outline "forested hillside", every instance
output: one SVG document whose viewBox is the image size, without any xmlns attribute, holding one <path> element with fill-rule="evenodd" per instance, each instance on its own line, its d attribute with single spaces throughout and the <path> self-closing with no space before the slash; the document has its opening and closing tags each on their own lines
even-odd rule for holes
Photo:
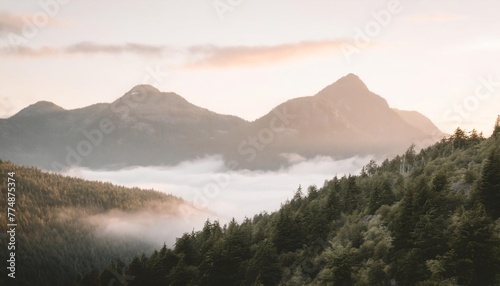
<svg viewBox="0 0 500 286">
<path fill-rule="evenodd" d="M 78 285 L 106 285 L 113 276 L 124 285 L 310 285 L 500 285 L 500 222 L 500 127 L 498 126 L 490 139 L 484 139 L 482 135 L 457 129 L 454 135 L 417 153 L 411 146 L 406 153 L 377 165 L 374 161 L 364 167 L 360 175 L 334 178 L 325 182 L 321 188 L 312 185 L 306 190 L 298 189 L 292 199 L 283 204 L 280 210 L 272 214 L 262 213 L 240 223 L 233 221 L 223 227 L 216 221 L 207 221 L 203 229 L 197 232 L 187 233 L 178 239 L 173 250 L 165 246 L 150 256 L 137 256 L 128 266 L 118 260 L 105 270 L 88 273 Z"/>
<path fill-rule="evenodd" d="M 175 197 L 151 190 L 132 189 L 99 182 L 92 182 L 43 172 L 35 168 L 22 167 L 0 160 L 0 178 L 2 193 L 0 200 L 2 211 L 0 218 L 1 243 L 0 252 L 3 262 L 0 268 L 0 285 L 69 285 L 84 274 L 96 268 L 104 267 L 118 256 L 126 261 L 143 252 L 150 253 L 154 248 L 145 242 L 103 235 L 100 231 L 98 223 L 91 223 L 90 217 L 108 213 L 112 211 L 120 211 L 132 214 L 153 206 L 161 212 L 176 214 L 178 205 L 184 202 Z M 7 277 L 6 261 L 9 256 L 7 248 L 9 237 L 7 233 L 7 214 L 7 207 L 15 208 L 16 236 L 16 280 Z M 14 172 L 15 186 L 15 202 L 8 205 L 6 191 L 9 172 Z"/>
</svg>

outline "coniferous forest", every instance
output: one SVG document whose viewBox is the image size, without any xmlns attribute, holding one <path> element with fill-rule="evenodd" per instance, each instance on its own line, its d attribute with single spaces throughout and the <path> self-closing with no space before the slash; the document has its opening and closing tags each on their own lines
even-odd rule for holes
<svg viewBox="0 0 500 286">
<path fill-rule="evenodd" d="M 299 187 L 292 199 L 284 203 L 279 211 L 271 214 L 261 213 L 240 223 L 233 221 L 226 225 L 207 220 L 202 230 L 185 234 L 177 240 L 173 248 L 161 247 L 150 256 L 138 255 L 127 265 L 120 261 L 114 261 L 105 270 L 89 272 L 77 285 L 106 285 L 113 273 L 123 273 L 122 282 L 127 285 L 252 285 L 484 285 L 500 285 L 500 129 L 498 125 L 493 135 L 487 139 L 475 131 L 466 132 L 458 128 L 453 135 L 417 153 L 412 146 L 403 154 L 378 165 L 372 161 L 356 176 L 335 177 L 326 181 L 322 187 L 311 186 L 304 190 Z"/>
<path fill-rule="evenodd" d="M 260 213 L 239 223 L 234 220 L 222 226 L 218 221 L 207 220 L 203 228 L 180 236 L 172 248 L 159 245 L 150 253 L 144 245 L 131 246 L 131 242 L 96 238 L 75 219 L 88 209 L 106 210 L 117 209 L 132 212 L 148 206 L 148 202 L 156 200 L 181 200 L 157 192 L 131 189 L 44 173 L 34 168 L 25 168 L 1 162 L 2 176 L 13 168 L 20 174 L 19 223 L 19 269 L 30 272 L 21 277 L 26 285 L 252 285 L 500 285 L 500 126 L 497 126 L 492 136 L 486 139 L 475 131 L 467 132 L 458 128 L 454 134 L 427 148 L 417 151 L 412 145 L 405 153 L 379 163 L 372 161 L 363 168 L 360 174 L 333 178 L 325 181 L 323 186 L 298 187 L 293 197 L 274 213 Z"/>
<path fill-rule="evenodd" d="M 0 217 L 1 243 L 0 254 L 3 259 L 8 257 L 7 214 L 7 196 L 4 190 L 9 172 L 15 172 L 16 188 L 16 204 L 11 206 L 15 209 L 17 226 L 16 235 L 16 285 L 71 285 L 75 280 L 94 269 L 105 267 L 113 257 L 129 260 L 139 253 L 143 252 L 150 253 L 154 248 L 150 244 L 114 236 L 97 235 L 100 231 L 99 225 L 92 222 L 92 218 L 114 211 L 118 211 L 133 214 L 145 209 L 163 207 L 175 214 L 177 208 L 171 207 L 183 203 L 181 199 L 152 190 L 132 189 L 113 185 L 109 183 L 95 182 L 42 172 L 38 169 L 23 167 L 0 161 L 0 180 L 2 184 L 2 193 L 0 197 L 3 213 Z M 0 269 L 0 285 L 11 285 L 12 281 L 7 276 L 6 261 Z"/>
</svg>

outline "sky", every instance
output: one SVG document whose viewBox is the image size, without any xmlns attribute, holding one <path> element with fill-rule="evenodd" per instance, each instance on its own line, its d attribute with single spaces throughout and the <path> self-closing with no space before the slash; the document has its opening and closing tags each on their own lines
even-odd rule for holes
<svg viewBox="0 0 500 286">
<path fill-rule="evenodd" d="M 36 0 L 16 1 L 0 0 L 0 118 L 7 118 L 27 106 L 41 100 L 51 101 L 68 110 L 102 102 L 112 102 L 138 84 L 150 84 L 163 91 L 174 91 L 194 104 L 219 113 L 236 115 L 248 120 L 255 120 L 282 102 L 292 98 L 313 95 L 346 74 L 356 73 L 372 91 L 385 98 L 391 107 L 418 111 L 427 116 L 443 131 L 450 133 L 458 126 L 470 130 L 474 127 L 489 136 L 500 109 L 500 24 L 498 17 L 500 2 L 492 0 L 471 1 L 443 0 L 383 0 L 361 1 L 333 0 L 142 0 L 80 0 Z"/>
</svg>

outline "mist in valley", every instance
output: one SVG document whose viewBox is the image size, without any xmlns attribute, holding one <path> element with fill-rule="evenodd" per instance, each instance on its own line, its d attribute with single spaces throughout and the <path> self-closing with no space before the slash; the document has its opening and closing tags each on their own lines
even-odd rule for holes
<svg viewBox="0 0 500 286">
<path fill-rule="evenodd" d="M 358 174 L 363 166 L 369 162 L 372 157 L 354 157 L 337 161 L 331 157 L 318 157 L 308 160 L 293 154 L 285 155 L 293 165 L 276 171 L 227 170 L 222 158 L 218 156 L 211 156 L 181 163 L 175 166 L 147 167 L 135 167 L 118 170 L 95 170 L 84 168 L 72 168 L 64 174 L 90 180 L 104 181 L 127 187 L 138 187 L 144 189 L 152 189 L 179 197 L 185 200 L 187 204 L 153 205 L 139 212 L 112 211 L 107 213 L 95 215 L 86 218 L 87 222 L 97 227 L 99 235 L 103 235 L 135 239 L 158 245 L 165 243 L 170 246 L 175 243 L 175 238 L 186 232 L 200 230 L 207 219 L 218 220 L 222 225 L 228 223 L 233 217 L 240 223 L 245 217 L 252 218 L 256 213 L 277 211 L 287 199 L 291 199 L 300 186 L 304 195 L 307 194 L 308 187 L 314 185 L 320 188 L 326 180 L 350 174 Z"/>
</svg>

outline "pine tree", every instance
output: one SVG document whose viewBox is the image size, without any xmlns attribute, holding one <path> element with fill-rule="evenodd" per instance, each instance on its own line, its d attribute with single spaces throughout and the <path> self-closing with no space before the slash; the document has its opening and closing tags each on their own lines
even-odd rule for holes
<svg viewBox="0 0 500 286">
<path fill-rule="evenodd" d="M 396 252 L 403 249 L 411 247 L 411 233 L 412 233 L 417 220 L 416 216 L 413 211 L 414 207 L 414 194 L 413 189 L 408 189 L 410 190 L 406 191 L 401 201 L 395 217 L 394 218 L 391 224 L 391 230 L 393 233 L 393 239 L 394 249 Z"/>
<path fill-rule="evenodd" d="M 184 263 L 191 265 L 198 265 L 200 261 L 200 255 L 199 251 L 196 246 L 195 235 L 186 233 L 181 237 L 176 239 L 174 251 L 175 253 L 184 255 Z"/>
<path fill-rule="evenodd" d="M 493 135 L 494 137 L 498 135 L 499 133 L 500 135 L 500 115 L 498 115 L 494 129 Z"/>
<path fill-rule="evenodd" d="M 452 143 L 453 148 L 461 148 L 465 146 L 467 141 L 468 137 L 465 132 L 461 128 L 457 128 L 454 133 L 451 137 Z"/>
<path fill-rule="evenodd" d="M 452 240 L 452 246 L 453 252 L 451 265 L 455 270 L 458 285 L 494 285 L 495 274 L 500 271 L 499 256 L 498 258 L 500 241 L 495 236 L 491 220 L 487 217 L 483 204 L 478 204 L 475 208 L 469 211 L 463 210 L 454 233 Z"/>
<path fill-rule="evenodd" d="M 500 217 L 500 151 L 497 149 L 492 151 L 489 155 L 483 168 L 479 190 L 479 199 L 482 203 L 486 209 L 486 213 L 494 220 Z"/>
<path fill-rule="evenodd" d="M 198 271 L 196 267 L 185 264 L 183 257 L 179 262 L 166 277 L 169 284 L 161 284 L 164 285 L 177 286 L 194 285 L 198 285 L 192 282 L 198 277 Z M 141 284 L 144 285 L 150 285 L 148 284 Z M 210 285 L 216 285 L 215 283 Z"/>
<path fill-rule="evenodd" d="M 304 244 L 303 232 L 298 222 L 297 218 L 294 218 L 292 212 L 287 208 L 285 207 L 280 210 L 278 214 L 278 218 L 277 222 L 275 226 L 275 230 L 273 238 L 274 245 L 275 245 L 279 253 L 284 252 L 294 251 L 302 246 L 303 242 Z"/>
<path fill-rule="evenodd" d="M 281 265 L 280 265 L 277 251 L 272 242 L 268 240 L 263 240 L 257 247 L 255 254 L 249 262 L 246 275 L 247 277 L 246 279 L 248 283 L 259 282 L 260 284 L 255 283 L 249 285 L 277 285 L 281 279 L 282 272 Z"/>
<path fill-rule="evenodd" d="M 341 213 L 341 207 L 339 195 L 337 190 L 332 188 L 333 189 L 329 189 L 328 197 L 327 198 L 326 205 L 327 219 L 331 221 L 339 218 Z"/>
<path fill-rule="evenodd" d="M 446 173 L 442 171 L 440 171 L 436 173 L 432 180 L 432 191 L 436 192 L 440 192 L 446 189 L 446 188 L 448 184 L 448 179 Z"/>
<path fill-rule="evenodd" d="M 374 178 L 374 182 L 371 190 L 369 199 L 368 204 L 368 212 L 373 215 L 379 207 L 383 205 L 391 205 L 395 201 L 395 197 L 392 190 L 391 186 L 387 178 L 379 176 L 380 177 Z"/>
<path fill-rule="evenodd" d="M 360 202 L 361 191 L 356 182 L 356 177 L 350 175 L 346 178 L 342 178 L 342 182 L 343 182 L 341 190 L 341 196 L 343 204 L 343 211 L 348 214 L 353 212 L 357 207 Z"/>
</svg>

